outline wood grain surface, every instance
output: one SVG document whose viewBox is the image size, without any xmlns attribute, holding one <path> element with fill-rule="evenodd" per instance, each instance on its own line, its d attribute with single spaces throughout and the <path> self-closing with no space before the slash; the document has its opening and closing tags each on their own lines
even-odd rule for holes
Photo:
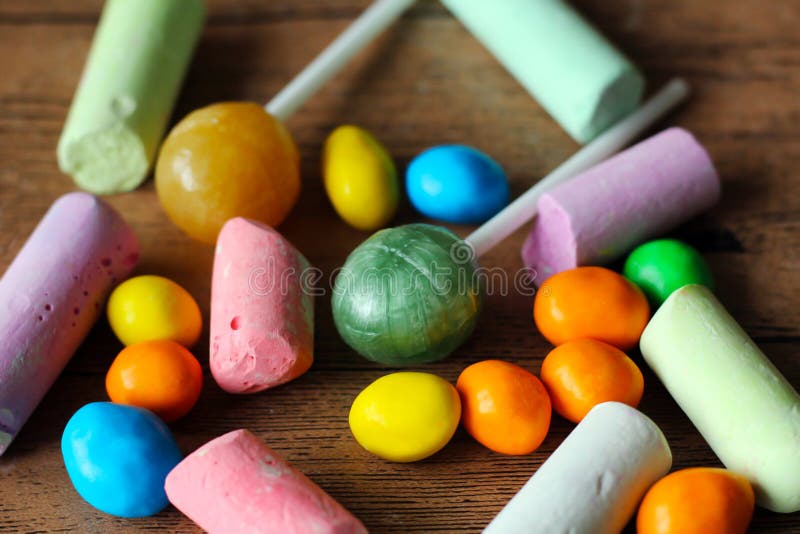
<svg viewBox="0 0 800 534">
<path fill-rule="evenodd" d="M 692 130 L 710 151 L 724 182 L 720 206 L 674 232 L 699 248 L 714 270 L 720 299 L 792 383 L 800 384 L 800 97 L 800 4 L 795 0 L 575 0 L 576 6 L 645 70 L 651 91 L 674 74 L 686 75 L 695 92 L 690 102 L 658 127 L 677 124 Z M 402 170 L 413 156 L 430 145 L 453 142 L 471 144 L 494 156 L 507 169 L 516 195 L 575 151 L 577 146 L 471 36 L 436 2 L 423 0 L 288 122 L 302 153 L 303 191 L 297 207 L 280 229 L 327 276 L 366 235 L 347 227 L 332 210 L 320 184 L 320 148 L 326 134 L 342 122 L 363 125 L 385 143 Z M 194 348 L 206 371 L 204 392 L 192 413 L 172 427 L 185 453 L 227 431 L 242 427 L 252 430 L 363 520 L 372 532 L 476 532 L 486 525 L 573 427 L 557 416 L 542 447 L 530 456 L 511 457 L 490 453 L 460 429 L 446 449 L 425 461 L 407 465 L 383 462 L 359 448 L 346 426 L 349 406 L 358 391 L 388 370 L 359 357 L 340 340 L 332 323 L 329 296 L 316 300 L 316 363 L 308 373 L 290 384 L 255 395 L 233 396 L 223 393 L 207 373 L 207 343 Z M 5 270 L 52 201 L 75 186 L 56 169 L 55 146 L 91 41 L 101 4 L 100 0 L 1 0 L 0 5 L 0 270 Z M 152 518 L 125 520 L 101 514 L 80 499 L 67 478 L 58 445 L 67 418 L 86 402 L 105 400 L 104 374 L 121 345 L 101 319 L 0 463 L 0 532 L 75 531 L 79 532 L 198 531 L 197 527 L 171 507 Z M 209 0 L 208 22 L 174 115 L 177 119 L 196 107 L 220 100 L 266 101 L 368 5 L 366 0 Z M 108 199 L 135 228 L 144 249 L 138 273 L 155 273 L 175 279 L 197 298 L 207 320 L 213 248 L 190 240 L 167 220 L 149 180 L 140 190 Z M 487 358 L 503 358 L 537 372 L 550 346 L 537 332 L 531 318 L 532 297 L 490 295 L 474 336 L 447 360 L 423 367 L 453 381 L 466 365 Z M 637 354 L 647 383 L 641 408 L 662 427 L 674 452 L 674 468 L 720 464 L 712 452 Z M 800 514 L 781 515 L 757 510 L 752 532 L 800 532 Z M 516 271 L 525 228 L 485 258 L 483 263 Z M 421 218 L 405 203 L 395 223 L 417 222 Z M 455 227 L 463 236 L 470 228 Z"/>
</svg>

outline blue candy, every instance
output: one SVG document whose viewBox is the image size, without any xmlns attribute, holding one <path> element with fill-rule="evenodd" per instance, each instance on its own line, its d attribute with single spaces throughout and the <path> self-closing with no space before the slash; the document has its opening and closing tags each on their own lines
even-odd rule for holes
<svg viewBox="0 0 800 534">
<path fill-rule="evenodd" d="M 498 163 L 485 154 L 473 148 L 462 145 L 442 145 L 424 151 L 412 160 L 406 171 L 406 190 L 412 205 L 421 213 L 432 218 L 455 223 L 477 224 L 486 221 L 508 204 L 510 192 L 506 175 Z"/>
<path fill-rule="evenodd" d="M 155 414 L 142 408 L 105 402 L 96 402 L 85 405 L 74 414 L 67 424 L 62 437 L 62 454 L 67 471 L 76 490 L 89 504 L 106 513 L 124 517 L 140 517 L 152 515 L 162 510 L 168 503 L 164 488 L 164 481 L 171 469 L 181 461 L 182 455 L 169 429 Z"/>
</svg>

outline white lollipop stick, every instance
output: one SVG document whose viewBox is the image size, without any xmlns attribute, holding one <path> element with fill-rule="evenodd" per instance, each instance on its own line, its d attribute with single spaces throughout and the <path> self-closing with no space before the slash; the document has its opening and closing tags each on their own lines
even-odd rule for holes
<svg viewBox="0 0 800 534">
<path fill-rule="evenodd" d="M 536 211 L 536 205 L 541 195 L 554 186 L 605 160 L 623 148 L 689 95 L 689 86 L 683 79 L 677 78 L 672 80 L 638 109 L 612 127 L 582 148 L 504 209 L 476 230 L 465 239 L 473 248 L 476 255 L 481 256 L 534 217 Z"/>
<path fill-rule="evenodd" d="M 265 106 L 266 111 L 281 121 L 285 121 L 298 109 L 332 77 L 356 54 L 393 23 L 413 4 L 416 0 L 377 0 L 368 8 L 339 36 Z"/>
</svg>

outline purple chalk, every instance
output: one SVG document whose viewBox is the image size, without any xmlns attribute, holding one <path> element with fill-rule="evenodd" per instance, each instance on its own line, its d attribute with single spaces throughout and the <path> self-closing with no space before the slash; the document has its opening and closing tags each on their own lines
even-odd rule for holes
<svg viewBox="0 0 800 534">
<path fill-rule="evenodd" d="M 134 233 L 116 211 L 100 199 L 85 193 L 70 193 L 59 198 L 51 207 L 0 280 L 0 456 L 4 452 L 72 356 L 101 313 L 100 308 L 111 290 L 115 279 L 122 280 L 130 274 L 138 260 L 139 246 Z"/>
<path fill-rule="evenodd" d="M 537 271 L 536 283 L 540 284 L 551 275 L 582 265 L 603 265 L 618 258 L 639 243 L 664 233 L 714 205 L 720 197 L 720 181 L 707 152 L 689 132 L 680 128 L 670 128 L 595 166 L 544 194 L 538 202 L 538 214 L 522 250 L 523 262 Z"/>
</svg>

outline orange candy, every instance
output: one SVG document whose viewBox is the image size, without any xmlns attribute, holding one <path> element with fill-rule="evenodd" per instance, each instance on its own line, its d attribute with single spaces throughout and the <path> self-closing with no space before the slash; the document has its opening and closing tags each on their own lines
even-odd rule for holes
<svg viewBox="0 0 800 534">
<path fill-rule="evenodd" d="M 650 316 L 650 310 L 646 297 L 639 288 L 617 273 L 601 267 L 579 267 L 553 275 L 545 281 L 536 293 L 533 310 L 534 320 L 542 335 L 556 346 L 573 339 L 590 338 L 606 342 L 624 351 L 629 350 L 636 346 Z"/>
<path fill-rule="evenodd" d="M 167 422 L 174 421 L 187 414 L 195 404 L 200 394 L 202 386 L 202 370 L 198 361 L 185 347 L 171 340 L 148 341 L 130 345 L 121 351 L 113 362 L 106 376 L 106 390 L 112 402 L 142 407 L 150 410 Z"/>
<path fill-rule="evenodd" d="M 543 362 L 541 370 L 541 379 L 548 391 L 555 411 L 568 420 L 577 423 L 597 404 L 609 401 L 621 402 L 635 408 L 641 400 L 644 385 L 642 373 L 636 365 L 625 353 L 606 343 L 590 339 L 579 339 L 564 343 L 551 351 Z"/>
<path fill-rule="evenodd" d="M 462 422 L 467 431 L 479 442 L 488 448 L 497 452 L 516 455 L 530 453 L 540 445 L 548 432 L 551 416 L 551 403 L 545 387 L 533 374 L 514 364 L 496 360 L 486 360 L 467 367 L 458 378 L 457 387 L 462 403 Z"/>
<path fill-rule="evenodd" d="M 750 483 L 742 476 L 721 468 L 690 468 L 671 473 L 652 486 L 644 497 L 637 516 L 637 534 L 744 534 L 752 518 L 754 507 L 754 494 Z"/>
<path fill-rule="evenodd" d="M 176 125 L 164 142 L 155 169 L 155 184 L 161 204 L 173 222 L 193 238 L 213 244 L 221 227 L 229 219 L 240 215 L 273 226 L 280 225 L 298 199 L 300 188 L 299 155 L 291 136 L 281 123 L 256 104 L 244 102 L 229 102 L 211 105 L 192 112 Z"/>
</svg>

